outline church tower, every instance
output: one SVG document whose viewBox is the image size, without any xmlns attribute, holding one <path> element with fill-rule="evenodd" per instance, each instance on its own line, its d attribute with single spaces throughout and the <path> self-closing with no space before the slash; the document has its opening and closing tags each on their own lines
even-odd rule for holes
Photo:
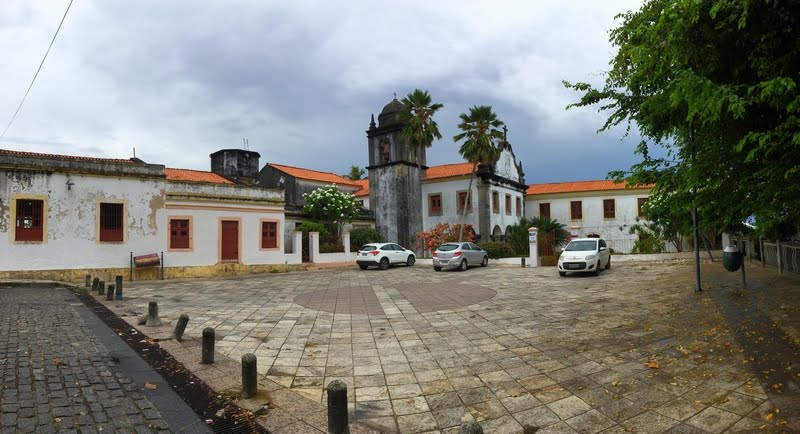
<svg viewBox="0 0 800 434">
<path fill-rule="evenodd" d="M 378 117 L 377 126 L 373 115 L 367 132 L 369 157 L 369 191 L 371 208 L 375 211 L 376 228 L 387 242 L 396 242 L 406 248 L 415 249 L 416 236 L 422 229 L 421 179 L 425 169 L 425 148 L 416 151 L 410 148 L 400 136 L 400 132 L 405 125 L 398 116 L 404 109 L 403 104 L 395 98 L 385 106 Z"/>
</svg>

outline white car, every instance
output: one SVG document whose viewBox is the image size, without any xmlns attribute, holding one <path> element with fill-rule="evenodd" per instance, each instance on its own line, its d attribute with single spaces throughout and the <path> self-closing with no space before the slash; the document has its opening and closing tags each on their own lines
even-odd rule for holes
<svg viewBox="0 0 800 434">
<path fill-rule="evenodd" d="M 377 266 L 382 270 L 388 269 L 391 265 L 400 264 L 404 264 L 411 267 L 415 264 L 416 256 L 411 250 L 408 250 L 395 243 L 371 243 L 361 247 L 357 254 L 357 263 L 362 270 L 366 269 L 371 265 Z"/>
<path fill-rule="evenodd" d="M 557 265 L 560 277 L 566 276 L 567 272 L 590 272 L 595 275 L 599 275 L 601 266 L 608 270 L 611 265 L 611 258 L 610 251 L 605 240 L 601 238 L 580 238 L 571 240 L 559 257 Z"/>
</svg>

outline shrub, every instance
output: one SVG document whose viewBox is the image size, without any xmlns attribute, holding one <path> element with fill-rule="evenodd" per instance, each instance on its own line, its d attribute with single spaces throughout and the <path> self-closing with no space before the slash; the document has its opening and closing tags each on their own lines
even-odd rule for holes
<svg viewBox="0 0 800 434">
<path fill-rule="evenodd" d="M 332 228 L 334 233 L 338 236 L 341 232 L 342 225 L 351 221 L 358 216 L 358 208 L 357 201 L 352 194 L 340 191 L 335 184 L 328 186 L 318 188 L 309 193 L 303 193 L 304 203 L 304 212 L 310 214 L 314 220 L 320 221 Z"/>
<path fill-rule="evenodd" d="M 319 232 L 321 237 L 329 236 L 330 232 L 322 223 L 311 221 L 306 221 L 296 226 L 296 231 L 302 232 L 304 236 L 307 236 L 309 232 Z"/>
<path fill-rule="evenodd" d="M 372 228 L 358 228 L 352 230 L 350 234 L 351 248 L 352 251 L 356 251 L 362 246 L 369 243 L 373 243 L 384 242 L 382 235 L 379 232 Z"/>
<path fill-rule="evenodd" d="M 539 258 L 540 262 L 540 266 L 556 266 L 557 264 L 557 256 L 542 256 L 540 257 Z"/>
<path fill-rule="evenodd" d="M 488 241 L 477 244 L 478 246 L 485 250 L 491 259 L 497 259 L 501 258 L 514 257 L 515 253 L 513 247 L 509 243 L 501 242 L 496 242 Z"/>
<path fill-rule="evenodd" d="M 422 251 L 429 252 L 436 250 L 439 245 L 448 242 L 454 242 L 458 241 L 460 224 L 449 225 L 448 223 L 439 223 L 429 231 L 423 231 L 416 235 Z M 463 242 L 474 242 L 474 231 L 471 224 L 465 224 L 463 234 Z"/>
<path fill-rule="evenodd" d="M 320 244 L 319 249 L 320 253 L 340 253 L 344 252 L 344 246 L 340 244 Z"/>
</svg>

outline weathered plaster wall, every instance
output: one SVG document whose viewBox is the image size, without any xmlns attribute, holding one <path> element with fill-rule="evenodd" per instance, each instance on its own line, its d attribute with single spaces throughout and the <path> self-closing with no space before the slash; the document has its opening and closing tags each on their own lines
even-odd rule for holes
<svg viewBox="0 0 800 434">
<path fill-rule="evenodd" d="M 491 185 L 489 188 L 488 197 L 487 199 L 491 210 L 489 214 L 490 216 L 489 234 L 487 236 L 491 234 L 495 227 L 499 226 L 501 234 L 505 235 L 507 227 L 517 224 L 522 216 L 526 215 L 523 209 L 519 210 L 522 212 L 519 217 L 516 213 L 516 204 L 518 197 L 522 206 L 524 209 L 524 201 L 523 194 L 515 189 L 498 185 Z M 498 192 L 499 208 L 497 213 L 492 205 L 492 192 Z M 505 200 L 506 194 L 511 194 L 511 203 L 510 214 L 506 213 L 506 207 Z"/>
<path fill-rule="evenodd" d="M 498 159 L 494 165 L 495 173 L 498 175 L 516 182 L 522 182 L 519 175 L 514 154 L 507 148 L 502 150 Z"/>
<path fill-rule="evenodd" d="M 45 172 L 2 170 L 0 174 L 0 247 L 0 270 L 44 270 L 49 269 L 127 267 L 131 252 L 152 253 L 158 251 L 164 238 L 161 232 L 165 222 L 159 217 L 158 210 L 164 206 L 165 184 L 164 179 L 115 177 Z M 10 215 L 10 206 L 14 198 L 26 195 L 41 195 L 47 197 L 45 241 L 41 242 L 15 242 L 12 236 L 15 217 Z M 101 243 L 98 239 L 99 202 L 124 202 L 125 216 L 124 221 L 125 243 Z M 67 178 L 75 184 L 71 188 L 67 188 Z"/>
<path fill-rule="evenodd" d="M 423 226 L 424 230 L 429 230 L 437 224 L 441 223 L 458 224 L 461 222 L 461 211 L 458 210 L 458 192 L 467 190 L 469 186 L 469 178 L 461 178 L 451 180 L 435 182 L 431 181 L 422 183 L 422 212 Z M 479 231 L 477 223 L 477 198 L 478 190 L 477 185 L 478 179 L 473 179 L 471 199 L 472 205 L 472 209 L 467 211 L 464 221 L 465 224 L 472 224 L 475 231 Z M 430 210 L 430 204 L 429 195 L 438 193 L 442 195 L 442 211 L 441 215 L 431 215 Z"/>
<path fill-rule="evenodd" d="M 422 230 L 421 184 L 419 180 L 419 171 L 417 167 L 404 164 L 396 164 L 370 170 L 370 199 L 374 198 L 375 208 L 376 229 L 382 234 L 387 242 L 396 242 L 404 247 L 414 249 L 417 234 Z"/>
</svg>

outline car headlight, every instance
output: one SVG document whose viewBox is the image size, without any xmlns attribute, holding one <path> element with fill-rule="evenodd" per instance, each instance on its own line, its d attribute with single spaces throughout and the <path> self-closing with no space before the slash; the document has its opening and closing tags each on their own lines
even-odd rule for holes
<svg viewBox="0 0 800 434">
<path fill-rule="evenodd" d="M 592 254 L 585 257 L 586 262 L 587 261 L 594 260 L 596 257 L 596 255 Z"/>
</svg>

